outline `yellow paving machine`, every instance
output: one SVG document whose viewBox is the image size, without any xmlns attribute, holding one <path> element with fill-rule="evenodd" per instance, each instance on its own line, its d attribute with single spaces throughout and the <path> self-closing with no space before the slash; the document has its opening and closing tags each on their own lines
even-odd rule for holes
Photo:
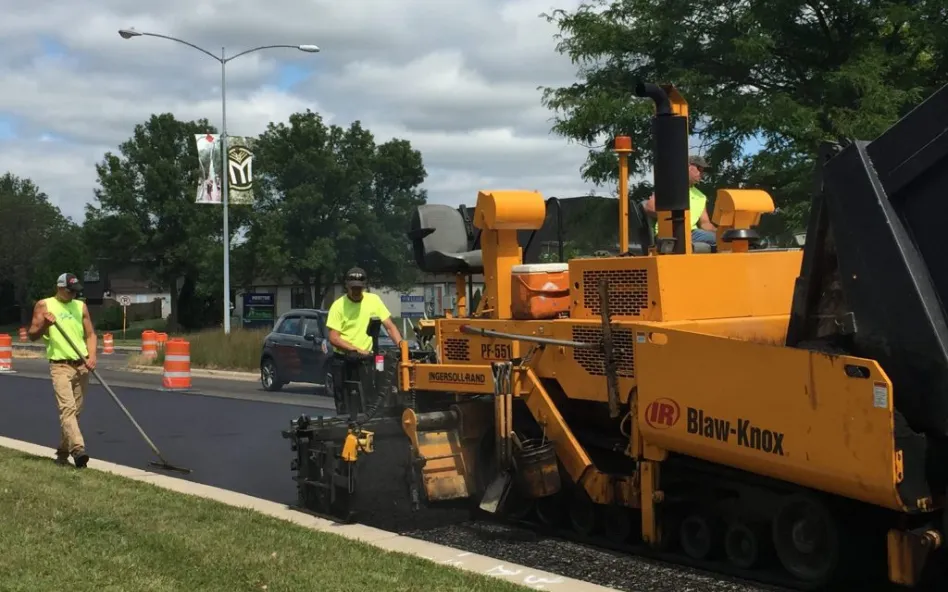
<svg viewBox="0 0 948 592">
<path fill-rule="evenodd" d="M 351 520 L 361 499 L 416 513 L 446 508 L 489 515 L 581 540 L 615 546 L 635 545 L 709 569 L 803 589 L 845 589 L 854 575 L 882 586 L 921 587 L 943 569 L 948 422 L 948 252 L 941 231 L 948 176 L 948 87 L 940 89 L 875 140 L 825 145 L 819 154 L 805 245 L 802 249 L 760 248 L 756 226 L 775 206 L 769 193 L 756 189 L 720 189 L 713 204 L 717 248 L 691 242 L 688 185 L 688 105 L 674 86 L 640 83 L 637 98 L 655 102 L 652 126 L 657 233 L 627 194 L 629 138 L 614 140 L 619 170 L 619 255 L 526 265 L 519 233 L 543 226 L 547 205 L 538 191 L 479 191 L 472 222 L 479 233 L 479 248 L 472 250 L 459 212 L 447 206 L 424 205 L 415 212 L 410 233 L 418 266 L 427 272 L 457 275 L 460 315 L 423 322 L 415 330 L 425 347 L 399 350 L 368 366 L 369 380 L 347 382 L 345 393 L 354 403 L 338 418 L 294 419 L 284 436 L 292 441 L 301 508 Z M 466 308 L 465 283 L 472 273 L 484 276 L 484 293 L 474 311 Z"/>
</svg>

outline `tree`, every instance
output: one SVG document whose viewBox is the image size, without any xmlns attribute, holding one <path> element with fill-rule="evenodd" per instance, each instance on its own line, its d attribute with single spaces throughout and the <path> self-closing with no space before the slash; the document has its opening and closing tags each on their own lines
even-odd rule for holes
<svg viewBox="0 0 948 592">
<path fill-rule="evenodd" d="M 20 313 L 19 323 L 28 322 L 33 304 L 37 299 L 51 295 L 55 288 L 55 280 L 61 273 L 70 272 L 80 275 L 89 262 L 78 226 L 66 217 L 31 180 L 19 178 L 8 172 L 0 178 L 0 278 L 0 282 L 7 283 Z"/>
<path fill-rule="evenodd" d="M 201 325 L 214 303 L 223 308 L 223 294 L 216 303 L 209 301 L 207 287 L 200 302 L 202 282 L 208 281 L 207 269 L 219 269 L 212 259 L 222 254 L 222 207 L 194 203 L 199 176 L 198 155 L 194 135 L 215 132 L 206 120 L 182 122 L 169 113 L 151 116 L 147 121 L 136 126 L 131 138 L 120 145 L 118 155 L 108 152 L 96 168 L 99 186 L 94 192 L 99 205 L 87 205 L 86 230 L 96 255 L 113 263 L 139 265 L 154 277 L 155 283 L 171 293 L 171 313 L 168 326 L 172 331 L 180 325 L 190 328 Z M 232 207 L 230 211 L 230 233 L 236 233 L 247 216 L 246 208 Z"/>
<path fill-rule="evenodd" d="M 293 277 L 305 287 L 306 306 L 313 306 L 311 292 L 321 301 L 334 283 L 341 280 L 347 268 L 358 265 L 368 271 L 373 284 L 401 287 L 411 284 L 418 273 L 412 265 L 412 255 L 406 235 L 410 213 L 418 205 L 425 203 L 427 194 L 419 187 L 427 176 L 421 156 L 406 140 L 395 139 L 377 145 L 372 134 L 357 121 L 345 129 L 335 125 L 327 126 L 319 115 L 308 110 L 290 116 L 288 124 L 270 124 L 254 145 L 256 202 L 246 252 L 253 253 L 255 262 L 244 275 L 265 274 L 274 278 Z"/>
<path fill-rule="evenodd" d="M 693 134 L 699 138 L 714 166 L 706 193 L 712 197 L 714 186 L 754 186 L 770 190 L 790 227 L 802 228 L 810 176 L 820 142 L 874 138 L 948 79 L 948 62 L 944 59 L 948 42 L 948 8 L 943 1 L 826 0 L 751 2 L 740 0 L 593 0 L 572 12 L 558 10 L 545 17 L 560 27 L 558 50 L 577 63 L 582 81 L 566 87 L 544 89 L 543 103 L 557 113 L 554 132 L 591 147 L 583 177 L 598 182 L 615 179 L 617 171 L 607 143 L 615 135 L 630 134 L 637 149 L 629 160 L 633 175 L 645 172 L 651 159 L 649 123 L 653 105 L 633 95 L 636 82 L 674 83 L 688 100 Z M 758 154 L 743 154 L 743 144 L 755 137 L 763 141 Z"/>
</svg>

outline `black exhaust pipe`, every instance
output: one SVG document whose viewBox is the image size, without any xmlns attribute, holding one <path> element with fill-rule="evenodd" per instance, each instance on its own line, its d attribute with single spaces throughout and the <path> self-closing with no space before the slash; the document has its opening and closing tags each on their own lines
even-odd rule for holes
<svg viewBox="0 0 948 592">
<path fill-rule="evenodd" d="M 635 87 L 636 96 L 651 98 L 655 104 L 656 113 L 652 121 L 652 135 L 654 155 L 655 210 L 671 212 L 672 232 L 674 240 L 672 252 L 680 254 L 685 252 L 685 233 L 684 212 L 690 208 L 688 164 L 688 117 L 673 113 L 671 101 L 666 91 L 656 84 L 639 82 Z"/>
<path fill-rule="evenodd" d="M 658 84 L 639 82 L 635 88 L 636 96 L 651 98 L 654 102 L 656 106 L 656 115 L 672 115 L 671 103 L 667 93 Z"/>
</svg>

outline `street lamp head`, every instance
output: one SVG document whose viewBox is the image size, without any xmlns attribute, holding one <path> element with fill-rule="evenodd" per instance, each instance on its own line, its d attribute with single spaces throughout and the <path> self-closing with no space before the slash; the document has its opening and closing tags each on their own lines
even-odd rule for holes
<svg viewBox="0 0 948 592">
<path fill-rule="evenodd" d="M 315 45 L 298 45 L 298 49 L 305 52 L 312 53 L 320 52 L 320 48 Z"/>
<path fill-rule="evenodd" d="M 129 39 L 133 37 L 139 36 L 143 35 L 141 33 L 132 29 L 122 29 L 118 31 L 121 37 L 125 39 Z"/>
</svg>

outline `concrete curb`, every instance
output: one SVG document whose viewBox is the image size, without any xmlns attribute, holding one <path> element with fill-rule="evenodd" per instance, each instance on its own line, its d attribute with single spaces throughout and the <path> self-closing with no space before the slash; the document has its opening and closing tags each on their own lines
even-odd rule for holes
<svg viewBox="0 0 948 592">
<path fill-rule="evenodd" d="M 192 368 L 190 371 L 192 377 L 216 378 L 220 379 L 237 380 L 256 382 L 260 380 L 260 376 L 256 373 L 235 371 L 216 370 L 212 370 L 197 368 Z M 130 365 L 125 369 L 131 372 L 135 372 L 151 374 L 160 374 L 164 371 L 161 367 L 134 365 Z"/>
<path fill-rule="evenodd" d="M 88 463 L 88 468 L 152 484 L 165 489 L 217 501 L 235 507 L 249 509 L 314 530 L 338 535 L 385 550 L 414 555 L 439 564 L 506 580 L 535 590 L 554 590 L 566 592 L 616 592 L 613 589 L 522 566 L 428 542 L 357 524 L 342 525 L 295 510 L 285 505 L 242 494 L 130 467 L 93 459 Z M 0 436 L 0 446 L 37 456 L 52 458 L 56 455 L 54 449 Z"/>
<path fill-rule="evenodd" d="M 42 343 L 14 341 L 13 346 L 25 349 L 30 349 L 45 350 L 45 346 Z M 139 352 L 141 347 L 128 346 L 113 346 L 113 349 L 117 352 Z M 97 349 L 98 353 L 101 353 L 103 348 L 100 339 Z"/>
<path fill-rule="evenodd" d="M 199 368 L 191 368 L 191 377 L 210 378 L 256 382 L 260 380 L 259 374 L 253 372 L 239 371 L 214 370 Z M 24 359 L 38 359 L 43 357 L 42 347 L 13 343 L 13 358 L 20 357 Z M 136 365 L 128 365 L 123 369 L 132 372 L 155 374 L 163 374 L 163 367 Z M 104 359 L 108 356 L 99 352 L 100 359 Z M 25 354 L 37 354 L 35 355 L 21 355 Z"/>
</svg>

